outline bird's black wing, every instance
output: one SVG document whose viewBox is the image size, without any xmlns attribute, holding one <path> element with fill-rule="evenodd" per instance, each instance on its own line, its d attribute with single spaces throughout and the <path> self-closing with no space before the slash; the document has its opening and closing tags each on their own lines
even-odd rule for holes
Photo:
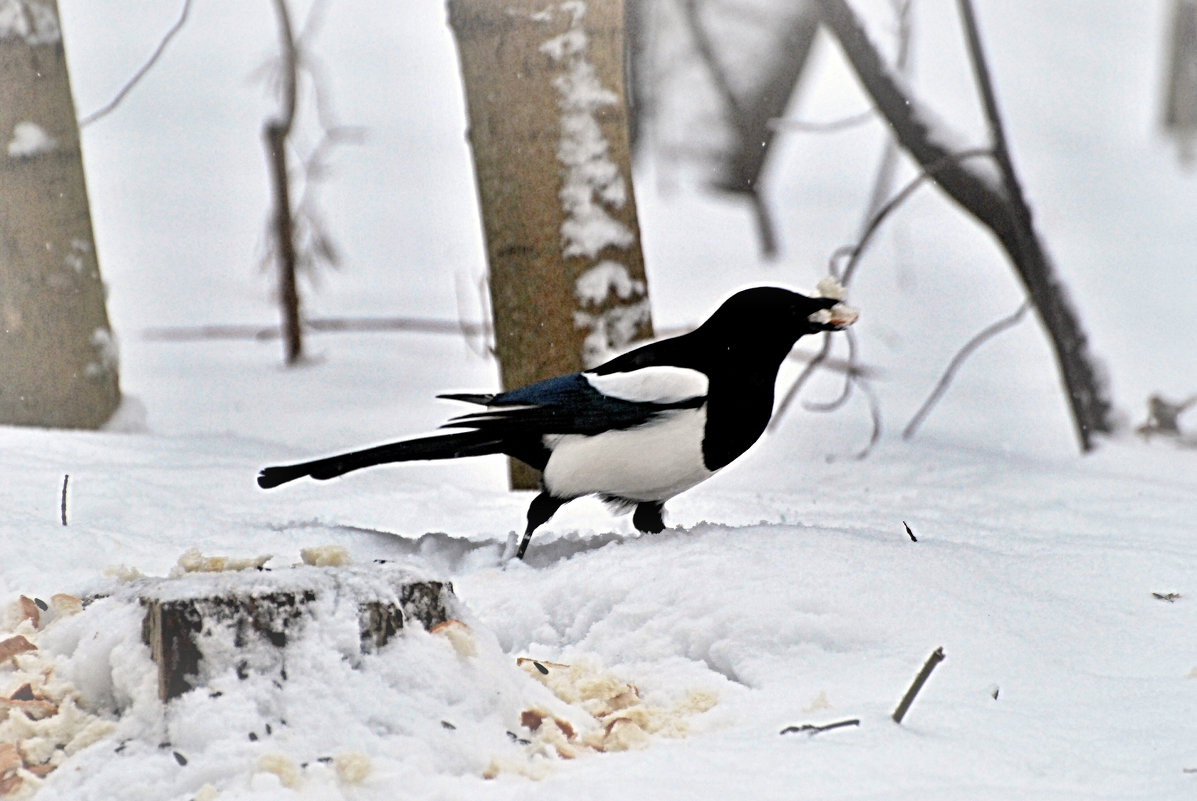
<svg viewBox="0 0 1197 801">
<path fill-rule="evenodd" d="M 559 434 L 595 435 L 606 431 L 627 429 L 646 424 L 662 413 L 672 409 L 695 408 L 705 402 L 705 381 L 690 381 L 688 386 L 680 386 L 677 375 L 651 369 L 601 375 L 594 373 L 575 373 L 550 379 L 492 396 L 464 395 L 445 395 L 441 397 L 483 404 L 487 410 L 454 417 L 442 427 L 468 428 L 500 436 L 541 436 Z"/>
</svg>

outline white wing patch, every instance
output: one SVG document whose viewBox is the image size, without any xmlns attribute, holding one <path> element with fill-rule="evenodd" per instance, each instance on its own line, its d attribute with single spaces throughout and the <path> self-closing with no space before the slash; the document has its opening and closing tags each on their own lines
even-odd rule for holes
<svg viewBox="0 0 1197 801">
<path fill-rule="evenodd" d="M 673 366 L 653 366 L 630 371 L 600 375 L 587 372 L 582 374 L 593 388 L 607 396 L 635 402 L 674 403 L 705 396 L 708 390 L 708 380 L 705 374 L 696 370 Z"/>
</svg>

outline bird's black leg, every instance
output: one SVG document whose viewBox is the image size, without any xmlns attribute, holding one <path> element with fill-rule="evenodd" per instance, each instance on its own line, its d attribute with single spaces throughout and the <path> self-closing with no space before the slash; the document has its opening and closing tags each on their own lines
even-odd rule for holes
<svg viewBox="0 0 1197 801">
<path fill-rule="evenodd" d="M 665 527 L 663 516 L 663 502 L 653 501 L 647 501 L 637 504 L 633 516 L 633 523 L 636 529 L 641 532 L 654 534 L 663 531 Z"/>
<path fill-rule="evenodd" d="M 516 558 L 523 559 L 534 530 L 549 520 L 558 509 L 570 499 L 555 498 L 547 492 L 542 491 L 530 504 L 527 514 L 527 527 L 516 554 Z"/>
</svg>

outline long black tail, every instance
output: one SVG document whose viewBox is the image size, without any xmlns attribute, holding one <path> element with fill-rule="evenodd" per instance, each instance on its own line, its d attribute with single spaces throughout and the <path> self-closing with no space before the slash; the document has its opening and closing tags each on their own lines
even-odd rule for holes
<svg viewBox="0 0 1197 801">
<path fill-rule="evenodd" d="M 266 467 L 260 471 L 257 481 L 260 487 L 269 489 L 302 477 L 309 476 L 318 480 L 327 480 L 357 469 L 388 463 L 419 460 L 434 460 L 503 453 L 504 441 L 493 434 L 476 431 L 465 431 L 385 444 L 357 451 L 296 464 Z"/>
</svg>

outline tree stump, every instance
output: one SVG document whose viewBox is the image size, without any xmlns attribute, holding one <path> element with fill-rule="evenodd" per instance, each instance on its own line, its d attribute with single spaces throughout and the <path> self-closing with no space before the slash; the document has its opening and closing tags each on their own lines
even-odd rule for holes
<svg viewBox="0 0 1197 801">
<path fill-rule="evenodd" d="M 243 680 L 253 673 L 275 676 L 278 681 L 287 680 L 285 654 L 288 643 L 305 635 L 305 629 L 320 619 L 322 625 L 336 625 L 341 618 L 333 613 L 351 603 L 355 609 L 360 654 L 377 650 L 414 621 L 427 629 L 453 617 L 457 602 L 450 582 L 430 580 L 396 564 L 372 564 L 340 567 L 302 567 L 280 570 L 252 570 L 189 574 L 179 578 L 152 581 L 137 587 L 137 598 L 146 610 L 143 625 L 143 641 L 149 646 L 159 674 L 159 697 L 165 702 L 203 684 L 205 678 L 232 667 Z"/>
</svg>

